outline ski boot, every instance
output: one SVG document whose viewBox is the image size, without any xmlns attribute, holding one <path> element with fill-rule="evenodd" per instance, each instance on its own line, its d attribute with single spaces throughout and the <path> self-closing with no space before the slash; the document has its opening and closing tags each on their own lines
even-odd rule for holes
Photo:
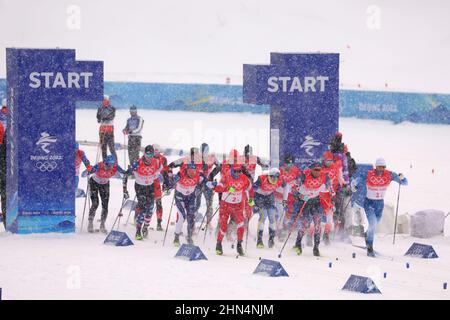
<svg viewBox="0 0 450 320">
<path fill-rule="evenodd" d="M 142 240 L 143 238 L 141 233 L 141 229 L 139 226 L 136 231 L 135 240 Z"/>
<path fill-rule="evenodd" d="M 88 221 L 88 225 L 87 229 L 89 233 L 94 233 L 93 219 L 89 219 Z"/>
<path fill-rule="evenodd" d="M 324 233 L 323 236 L 323 240 L 324 244 L 328 246 L 329 245 L 331 244 L 330 240 L 329 233 Z"/>
<path fill-rule="evenodd" d="M 221 241 L 217 241 L 216 246 L 216 254 L 219 255 L 223 255 L 222 243 Z"/>
<path fill-rule="evenodd" d="M 274 240 L 275 234 L 275 230 L 269 228 L 269 237 L 268 246 L 269 248 L 273 248 L 274 246 Z"/>
<path fill-rule="evenodd" d="M 147 239 L 148 237 L 148 229 L 149 225 L 145 223 L 144 224 L 142 230 L 142 235 L 144 239 Z"/>
<path fill-rule="evenodd" d="M 321 256 L 320 255 L 319 247 L 320 241 L 320 234 L 318 235 L 314 235 L 314 240 L 313 255 L 317 257 Z"/>
<path fill-rule="evenodd" d="M 240 256 L 244 256 L 244 253 L 242 245 L 242 240 L 239 240 L 237 243 L 236 249 L 237 247 L 237 252 L 239 255 Z"/>
<path fill-rule="evenodd" d="M 159 231 L 163 231 L 162 224 L 161 226 L 162 220 L 163 219 L 157 219 L 157 229 L 155 230 Z"/>
<path fill-rule="evenodd" d="M 180 245 L 179 234 L 175 234 L 175 237 L 173 243 L 175 247 L 179 247 Z"/>
<path fill-rule="evenodd" d="M 264 245 L 262 240 L 263 232 L 264 231 L 260 230 L 258 232 L 257 244 L 257 248 L 261 249 L 264 248 Z"/>
<path fill-rule="evenodd" d="M 314 245 L 313 250 L 313 255 L 317 257 L 320 257 L 320 252 L 318 246 L 319 245 Z"/>
<path fill-rule="evenodd" d="M 375 257 L 375 253 L 373 249 L 373 246 L 371 245 L 367 245 L 367 256 L 371 257 Z"/>
<path fill-rule="evenodd" d="M 105 235 L 107 232 L 107 231 L 105 227 L 105 220 L 102 220 L 100 224 L 100 232 L 104 233 Z"/>
<path fill-rule="evenodd" d="M 297 255 L 301 255 L 302 253 L 302 247 L 301 243 L 302 237 L 298 236 L 296 240 L 295 245 L 293 248 Z"/>
<path fill-rule="evenodd" d="M 194 243 L 192 239 L 192 237 L 188 236 L 186 239 L 188 244 L 191 245 L 195 244 Z"/>
</svg>

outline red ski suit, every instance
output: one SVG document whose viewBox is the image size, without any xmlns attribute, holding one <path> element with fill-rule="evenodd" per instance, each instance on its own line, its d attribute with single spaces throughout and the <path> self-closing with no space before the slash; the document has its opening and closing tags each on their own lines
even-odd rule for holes
<svg viewBox="0 0 450 320">
<path fill-rule="evenodd" d="M 223 175 L 218 185 L 214 188 L 214 192 L 223 193 L 219 211 L 219 230 L 217 240 L 221 241 L 226 234 L 228 225 L 228 221 L 231 215 L 237 226 L 237 235 L 238 241 L 242 241 L 244 233 L 244 213 L 243 215 L 244 207 L 244 193 L 249 193 L 249 197 L 253 198 L 253 193 L 252 185 L 247 177 L 243 173 L 236 179 L 230 174 L 226 175 Z M 228 191 L 230 187 L 235 188 L 234 192 L 230 192 Z"/>
</svg>

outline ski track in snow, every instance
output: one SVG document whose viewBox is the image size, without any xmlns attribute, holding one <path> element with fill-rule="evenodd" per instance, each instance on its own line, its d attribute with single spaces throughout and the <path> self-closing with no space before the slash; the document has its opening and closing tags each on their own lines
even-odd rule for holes
<svg viewBox="0 0 450 320">
<path fill-rule="evenodd" d="M 172 246 L 174 225 L 169 225 L 165 246 L 161 247 L 164 233 L 150 229 L 149 239 L 139 242 L 134 240 L 134 226 L 123 227 L 129 211 L 124 212 L 120 228 L 128 234 L 136 245 L 128 247 L 115 247 L 102 245 L 106 235 L 86 233 L 87 213 L 83 233 L 78 233 L 85 198 L 77 198 L 77 234 L 14 235 L 0 232 L 0 284 L 5 299 L 331 299 L 449 299 L 448 290 L 443 290 L 442 284 L 450 279 L 450 239 L 442 236 L 429 239 L 418 239 L 402 234 L 397 234 L 396 245 L 392 245 L 392 234 L 376 234 L 375 249 L 381 253 L 394 257 L 394 261 L 366 257 L 363 250 L 341 243 L 334 243 L 330 246 L 321 245 L 321 258 L 312 257 L 312 248 L 305 246 L 302 256 L 298 256 L 291 250 L 296 236 L 291 236 L 280 260 L 278 255 L 283 243 L 277 241 L 273 249 L 257 249 L 255 240 L 257 220 L 252 218 L 248 246 L 248 257 L 235 259 L 237 249 L 231 249 L 231 243 L 224 240 L 223 245 L 225 257 L 216 256 L 214 232 L 208 236 L 203 246 L 203 231 L 193 239 L 209 260 L 190 262 L 173 258 L 178 249 Z M 340 130 L 354 157 L 360 162 L 369 163 L 379 156 L 386 157 L 388 167 L 409 177 L 410 185 L 402 189 L 399 213 L 413 213 L 421 209 L 433 208 L 448 211 L 449 192 L 445 183 L 450 177 L 450 152 L 448 146 L 450 126 L 424 125 L 407 123 L 396 125 L 383 121 L 348 119 L 340 119 Z M 265 115 L 241 114 L 217 114 L 139 110 L 145 121 L 143 145 L 151 143 L 188 149 L 192 145 L 199 146 L 205 138 L 213 152 L 227 152 L 234 144 L 241 151 L 247 142 L 242 140 L 242 128 L 252 123 L 248 136 L 255 133 L 261 136 L 262 145 L 254 145 L 254 151 L 262 156 L 268 156 L 269 117 Z M 97 141 L 98 137 L 95 110 L 77 110 L 77 140 Z M 351 274 L 370 276 L 383 294 L 366 295 L 346 292 L 341 289 Z M 290 277 L 270 278 L 252 274 L 259 262 L 259 257 L 280 261 Z M 413 242 L 432 244 L 440 258 L 427 260 L 402 256 Z M 122 193 L 121 180 L 112 179 L 107 227 L 111 227 L 120 208 Z M 115 125 L 116 142 L 123 143 L 122 129 L 129 114 L 126 110 L 118 110 Z M 163 198 L 164 214 L 162 226 L 166 226 L 173 195 Z M 396 206 L 397 185 L 393 183 L 386 196 L 386 203 Z M 95 162 L 97 147 L 82 147 L 91 161 Z M 134 180 L 129 180 L 130 198 L 134 196 Z M 80 188 L 86 188 L 86 179 L 80 178 Z M 123 165 L 123 151 L 119 150 L 119 163 Z M 170 221 L 176 221 L 175 206 Z M 151 227 L 156 228 L 156 219 L 152 219 Z M 267 231 L 263 239 L 267 247 Z M 227 131 L 226 138 L 217 138 Z M 410 262 L 410 268 L 406 269 L 406 262 Z M 218 204 L 215 196 L 214 210 Z M 186 137 L 180 140 L 180 132 Z M 383 278 L 383 272 L 387 272 L 387 278 Z M 98 208 L 96 218 L 101 216 Z"/>
</svg>

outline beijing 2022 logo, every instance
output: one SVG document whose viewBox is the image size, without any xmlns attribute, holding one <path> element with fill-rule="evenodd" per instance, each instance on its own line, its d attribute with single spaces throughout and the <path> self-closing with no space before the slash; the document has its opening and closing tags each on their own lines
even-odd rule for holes
<svg viewBox="0 0 450 320">
<path fill-rule="evenodd" d="M 45 153 L 45 155 L 32 155 L 29 159 L 35 161 L 34 165 L 39 171 L 44 172 L 52 172 L 59 166 L 55 160 L 62 160 L 62 156 L 58 155 L 51 154 L 51 150 L 52 148 L 58 140 L 55 136 L 53 136 L 45 131 L 40 133 L 40 136 L 35 144 L 39 149 L 38 150 Z"/>
</svg>

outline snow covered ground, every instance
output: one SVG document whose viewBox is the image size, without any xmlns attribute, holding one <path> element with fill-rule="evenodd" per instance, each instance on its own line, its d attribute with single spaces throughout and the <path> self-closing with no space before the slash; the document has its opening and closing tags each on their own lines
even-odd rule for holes
<svg viewBox="0 0 450 320">
<path fill-rule="evenodd" d="M 78 227 L 77 234 L 17 235 L 0 232 L 0 284 L 5 299 L 276 299 L 450 299 L 450 293 L 441 286 L 450 280 L 450 238 L 441 236 L 430 239 L 416 239 L 404 234 L 399 234 L 394 247 L 391 234 L 377 234 L 375 249 L 394 258 L 392 260 L 367 258 L 363 250 L 344 243 L 333 243 L 330 247 L 321 246 L 322 258 L 312 257 L 312 248 L 305 248 L 303 256 L 297 256 L 291 251 L 292 243 L 288 243 L 281 259 L 277 257 L 283 243 L 277 241 L 274 249 L 256 249 L 255 237 L 256 223 L 255 217 L 251 223 L 247 257 L 236 259 L 230 242 L 224 242 L 224 256 L 219 257 L 214 254 L 215 239 L 211 233 L 203 245 L 203 233 L 194 240 L 208 257 L 208 261 L 188 262 L 174 258 L 177 248 L 172 246 L 174 225 L 170 224 L 165 247 L 162 247 L 163 232 L 151 231 L 148 240 L 124 248 L 103 246 L 104 234 L 87 234 L 85 225 L 81 234 Z M 409 179 L 410 185 L 402 189 L 399 214 L 412 213 L 422 209 L 433 208 L 448 212 L 450 193 L 447 186 L 450 176 L 450 126 L 424 125 L 406 123 L 398 125 L 383 121 L 340 119 L 340 129 L 344 134 L 344 140 L 359 163 L 371 163 L 379 156 L 385 156 L 389 168 L 405 174 Z M 232 146 L 242 150 L 246 143 L 253 144 L 255 153 L 268 157 L 269 115 L 237 114 L 218 114 L 145 110 L 139 112 L 145 119 L 143 144 L 152 143 L 186 149 L 193 145 L 198 146 L 206 140 L 214 152 L 227 152 Z M 350 274 L 371 276 L 383 295 L 364 295 L 340 291 Z M 77 140 L 97 141 L 97 124 L 94 110 L 77 110 Z M 268 278 L 251 274 L 259 262 L 259 257 L 280 261 L 289 274 L 289 278 Z M 432 260 L 418 259 L 402 256 L 414 241 L 432 244 L 441 258 Z M 120 207 L 122 194 L 121 181 L 113 179 L 107 226 L 111 227 Z M 116 142 L 123 142 L 122 128 L 128 115 L 127 110 L 118 110 L 116 120 Z M 398 187 L 393 184 L 386 197 L 386 203 L 395 206 Z M 169 214 L 172 196 L 163 197 L 164 227 Z M 77 200 L 77 226 L 81 223 L 84 199 Z M 84 147 L 90 161 L 96 161 L 96 147 Z M 134 233 L 133 226 L 124 227 L 122 219 L 120 227 L 133 239 Z M 123 163 L 123 151 L 119 151 L 119 162 Z M 80 187 L 85 188 L 86 180 L 81 178 Z M 133 180 L 128 188 L 134 196 Z M 175 220 L 175 208 L 170 219 Z M 156 218 L 151 224 L 155 228 Z M 411 268 L 405 268 L 408 261 Z"/>
</svg>

